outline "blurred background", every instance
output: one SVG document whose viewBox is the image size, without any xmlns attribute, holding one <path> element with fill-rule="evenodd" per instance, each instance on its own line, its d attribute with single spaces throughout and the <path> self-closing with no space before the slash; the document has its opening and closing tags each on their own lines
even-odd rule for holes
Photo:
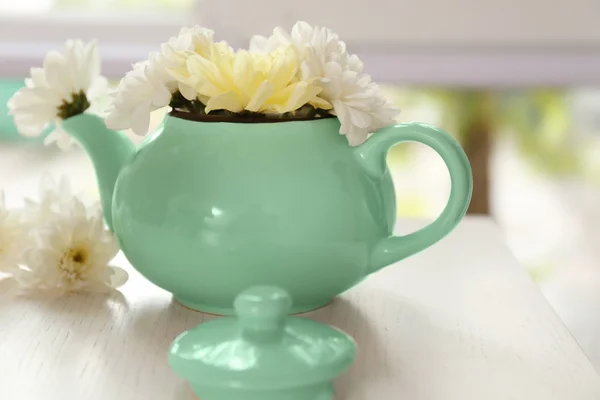
<svg viewBox="0 0 600 400">
<path fill-rule="evenodd" d="M 342 0 L 287 2 L 271 0 L 223 0 L 210 2 L 199 0 L 0 0 L 0 190 L 19 186 L 26 191 L 34 185 L 26 179 L 12 180 L 13 175 L 38 177 L 40 169 L 52 163 L 55 169 L 66 173 L 84 190 L 95 191 L 91 166 L 79 149 L 66 153 L 40 145 L 40 141 L 20 139 L 5 112 L 6 99 L 19 88 L 30 67 L 39 65 L 46 51 L 60 47 L 66 38 L 99 39 L 104 74 L 117 81 L 131 66 L 176 33 L 182 25 L 200 24 L 215 30 L 219 39 L 228 40 L 234 47 L 245 46 L 252 33 L 268 34 L 276 24 L 289 28 L 299 19 L 332 28 L 346 41 L 351 52 L 359 53 L 372 77 L 383 85 L 387 94 L 403 111 L 399 121 L 419 120 L 441 126 L 458 137 L 471 161 L 474 174 L 474 193 L 469 215 L 491 217 L 498 223 L 512 252 L 532 277 L 600 372 L 600 319 L 596 317 L 600 296 L 600 101 L 600 2 L 581 0 L 522 0 L 518 2 L 500 2 L 493 0 Z M 449 178 L 440 157 L 420 144 L 395 147 L 388 158 L 397 190 L 398 216 L 433 219 L 443 209 L 449 190 Z M 152 124 L 157 125 L 166 110 L 156 111 Z"/>
</svg>

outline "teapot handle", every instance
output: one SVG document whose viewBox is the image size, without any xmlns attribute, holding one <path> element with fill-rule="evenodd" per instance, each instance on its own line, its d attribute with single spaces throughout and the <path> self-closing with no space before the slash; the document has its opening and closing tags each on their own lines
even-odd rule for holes
<svg viewBox="0 0 600 400">
<path fill-rule="evenodd" d="M 381 179 L 387 170 L 386 157 L 390 148 L 397 144 L 405 142 L 417 142 L 425 144 L 437 152 L 445 163 L 449 171 L 451 182 L 451 190 L 447 204 L 442 212 L 436 220 L 422 229 L 404 236 L 393 236 L 385 239 L 375 245 L 370 258 L 369 273 L 374 272 L 388 265 L 401 260 L 427 248 L 440 240 L 456 227 L 465 214 L 471 199 L 472 189 L 472 172 L 467 156 L 456 140 L 448 133 L 436 127 L 420 123 L 407 123 L 383 128 L 358 147 L 354 148 L 355 153 L 369 176 L 374 179 Z"/>
</svg>

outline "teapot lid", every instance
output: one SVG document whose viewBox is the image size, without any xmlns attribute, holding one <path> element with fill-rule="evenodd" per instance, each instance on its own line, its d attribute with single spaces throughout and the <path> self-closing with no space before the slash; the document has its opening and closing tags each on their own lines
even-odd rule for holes
<svg viewBox="0 0 600 400">
<path fill-rule="evenodd" d="M 276 287 L 262 286 L 251 288 L 239 294 L 234 303 L 237 318 L 227 317 L 203 323 L 177 337 L 170 348 L 169 364 L 176 373 L 197 386 L 205 385 L 216 388 L 265 390 L 307 386 L 331 381 L 352 364 L 356 354 L 356 344 L 348 335 L 336 329 L 305 318 L 287 316 L 293 303 L 290 297 L 285 291 Z"/>
</svg>

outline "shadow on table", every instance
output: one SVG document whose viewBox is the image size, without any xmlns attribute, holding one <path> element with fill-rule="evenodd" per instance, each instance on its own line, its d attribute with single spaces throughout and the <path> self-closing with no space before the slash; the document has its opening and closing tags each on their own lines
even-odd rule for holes
<svg viewBox="0 0 600 400">
<path fill-rule="evenodd" d="M 344 298 L 337 298 L 326 307 L 312 312 L 299 315 L 301 317 L 313 319 L 320 322 L 334 326 L 348 333 L 356 339 L 359 347 L 357 360 L 347 373 L 342 376 L 336 383 L 337 390 L 336 399 L 348 399 L 350 394 L 364 391 L 362 387 L 367 381 L 371 384 L 382 377 L 377 375 L 377 370 L 360 367 L 367 364 L 365 358 L 385 361 L 385 350 L 381 346 L 380 341 L 376 340 L 377 334 L 369 322 L 368 317 L 349 300 Z M 138 345 L 154 351 L 158 348 L 166 354 L 173 340 L 181 333 L 202 323 L 219 317 L 213 315 L 205 314 L 187 308 L 172 300 L 170 302 L 160 301 L 145 304 L 132 313 L 131 327 Z M 188 385 L 182 383 L 176 387 L 174 395 L 176 400 L 196 400 Z M 165 332 L 160 337 L 154 334 L 155 331 Z"/>
<path fill-rule="evenodd" d="M 41 312 L 51 316 L 55 320 L 72 326 L 73 332 L 77 333 L 77 326 L 81 326 L 81 319 L 93 315 L 95 320 L 108 320 L 128 313 L 129 307 L 126 299 L 121 292 L 114 290 L 107 293 L 100 293 L 88 292 L 60 294 L 40 291 L 34 292 L 24 291 L 18 287 L 17 282 L 12 278 L 5 278 L 0 280 L 0 293 L 6 293 L 11 297 L 5 306 L 18 307 L 27 306 L 27 312 Z"/>
<path fill-rule="evenodd" d="M 135 338 L 146 346 L 158 346 L 163 349 L 167 353 L 171 343 L 177 336 L 185 331 L 190 329 L 199 324 L 215 317 L 204 314 L 187 308 L 173 300 L 167 301 L 151 301 L 145 302 L 135 309 L 131 316 L 130 327 Z M 153 333 L 157 330 L 165 333 L 159 338 Z"/>
<path fill-rule="evenodd" d="M 187 382 L 181 382 L 176 385 L 173 394 L 172 400 L 200 400 L 193 392 L 190 386 Z"/>
</svg>

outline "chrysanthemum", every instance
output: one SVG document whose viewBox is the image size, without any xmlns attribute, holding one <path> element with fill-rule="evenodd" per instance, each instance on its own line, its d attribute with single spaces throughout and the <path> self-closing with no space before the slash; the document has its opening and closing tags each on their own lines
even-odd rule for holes
<svg viewBox="0 0 600 400">
<path fill-rule="evenodd" d="M 50 124 L 54 123 L 55 129 L 46 139 L 46 143 L 56 142 L 62 148 L 67 148 L 74 142 L 60 127 L 61 121 L 84 112 L 101 114 L 105 105 L 102 101 L 107 92 L 107 80 L 100 75 L 100 61 L 95 41 L 85 44 L 79 40 L 68 40 L 62 53 L 54 51 L 48 53 L 44 60 L 43 68 L 31 68 L 31 77 L 25 80 L 25 86 L 15 93 L 8 102 L 9 113 L 13 115 L 15 124 L 20 132 L 25 136 L 35 137 L 41 135 Z"/>
<path fill-rule="evenodd" d="M 105 292 L 123 285 L 127 279 L 127 273 L 120 268 L 107 265 L 118 254 L 119 248 L 114 237 L 105 228 L 100 210 L 90 213 L 80 200 L 74 198 L 68 211 L 61 211 L 60 217 L 38 227 L 31 232 L 31 244 L 25 251 L 22 267 L 12 274 L 25 290 L 45 291 L 61 294 L 80 291 L 88 291 Z"/>
<path fill-rule="evenodd" d="M 12 273 L 23 260 L 23 256 L 24 250 L 27 244 L 27 232 L 26 228 L 22 222 L 18 211 L 10 210 L 6 207 L 4 192 L 0 192 L 0 272 L 7 273 Z"/>
</svg>

